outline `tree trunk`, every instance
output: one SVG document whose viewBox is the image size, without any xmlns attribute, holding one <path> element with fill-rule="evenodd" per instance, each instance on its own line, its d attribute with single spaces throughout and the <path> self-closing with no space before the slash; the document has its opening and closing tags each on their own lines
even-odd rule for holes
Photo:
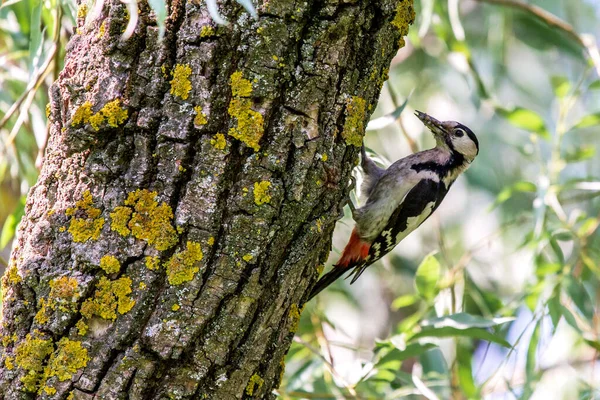
<svg viewBox="0 0 600 400">
<path fill-rule="evenodd" d="M 51 136 L 38 184 L 31 190 L 9 269 L 3 280 L 2 369 L 0 373 L 0 396 L 7 399 L 33 398 L 80 399 L 202 399 L 271 398 L 280 381 L 287 354 L 304 302 L 330 251 L 332 232 L 348 193 L 349 174 L 355 164 L 366 123 L 376 102 L 389 65 L 414 17 L 411 0 L 299 2 L 279 0 L 266 1 L 258 8 L 259 18 L 254 20 L 233 1 L 219 6 L 232 25 L 215 27 L 203 3 L 172 1 L 163 42 L 147 4 L 142 2 L 135 34 L 127 41 L 120 38 L 128 20 L 125 5 L 117 0 L 107 0 L 99 18 L 85 25 L 85 7 L 80 7 L 79 27 L 68 48 L 64 70 L 52 88 L 49 109 Z"/>
</svg>

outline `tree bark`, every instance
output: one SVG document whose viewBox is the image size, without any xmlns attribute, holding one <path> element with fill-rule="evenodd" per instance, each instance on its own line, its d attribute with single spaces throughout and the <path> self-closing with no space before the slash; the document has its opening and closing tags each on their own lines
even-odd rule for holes
<svg viewBox="0 0 600 400">
<path fill-rule="evenodd" d="M 7 399 L 49 398 L 56 399 L 199 399 L 272 398 L 284 368 L 283 360 L 297 326 L 302 306 L 329 253 L 333 228 L 347 197 L 350 172 L 356 163 L 364 130 L 392 60 L 414 17 L 411 0 L 301 2 L 269 0 L 258 7 L 259 18 L 254 20 L 233 1 L 219 6 L 231 25 L 215 27 L 204 3 L 172 1 L 163 41 L 147 4 L 142 2 L 135 34 L 128 40 L 120 39 L 128 20 L 124 4 L 117 0 L 107 0 L 99 18 L 86 24 L 82 5 L 77 31 L 69 45 L 62 74 L 52 87 L 49 111 L 51 134 L 39 181 L 31 191 L 8 271 L 3 279 L 2 358 L 0 396 Z"/>
</svg>

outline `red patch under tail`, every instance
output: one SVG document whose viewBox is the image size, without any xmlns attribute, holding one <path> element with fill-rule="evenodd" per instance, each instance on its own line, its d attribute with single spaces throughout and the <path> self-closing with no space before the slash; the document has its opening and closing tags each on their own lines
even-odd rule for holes
<svg viewBox="0 0 600 400">
<path fill-rule="evenodd" d="M 369 253 L 370 248 L 371 244 L 367 242 L 362 240 L 359 236 L 355 227 L 347 244 L 340 259 L 336 265 L 338 267 L 346 268 L 352 265 L 360 262 L 365 260 Z"/>
</svg>

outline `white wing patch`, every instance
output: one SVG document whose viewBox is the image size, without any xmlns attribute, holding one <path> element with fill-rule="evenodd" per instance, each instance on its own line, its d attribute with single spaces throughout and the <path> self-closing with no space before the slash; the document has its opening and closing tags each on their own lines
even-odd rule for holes
<svg viewBox="0 0 600 400">
<path fill-rule="evenodd" d="M 393 242 L 392 234 L 392 230 L 390 229 L 386 230 L 381 233 L 381 236 L 385 237 L 386 243 L 386 250 L 388 251 L 395 246 L 396 243 Z"/>
<path fill-rule="evenodd" d="M 434 201 L 427 204 L 423 211 L 420 215 L 413 217 L 409 217 L 407 220 L 407 226 L 405 230 L 398 233 L 396 236 L 395 244 L 392 247 L 392 248 L 414 230 L 430 215 L 436 203 Z M 389 247 L 388 251 L 392 249 Z"/>
</svg>

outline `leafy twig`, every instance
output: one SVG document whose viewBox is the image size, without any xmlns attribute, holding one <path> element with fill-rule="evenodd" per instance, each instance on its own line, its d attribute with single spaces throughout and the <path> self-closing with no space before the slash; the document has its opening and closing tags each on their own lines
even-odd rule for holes
<svg viewBox="0 0 600 400">
<path fill-rule="evenodd" d="M 600 53 L 594 39 L 591 35 L 582 35 L 576 32 L 572 26 L 566 22 L 540 7 L 530 4 L 524 3 L 518 0 L 476 0 L 477 2 L 486 3 L 510 7 L 522 10 L 528 13 L 551 27 L 561 30 L 575 41 L 585 50 L 595 67 L 597 74 L 600 75 Z"/>
</svg>

